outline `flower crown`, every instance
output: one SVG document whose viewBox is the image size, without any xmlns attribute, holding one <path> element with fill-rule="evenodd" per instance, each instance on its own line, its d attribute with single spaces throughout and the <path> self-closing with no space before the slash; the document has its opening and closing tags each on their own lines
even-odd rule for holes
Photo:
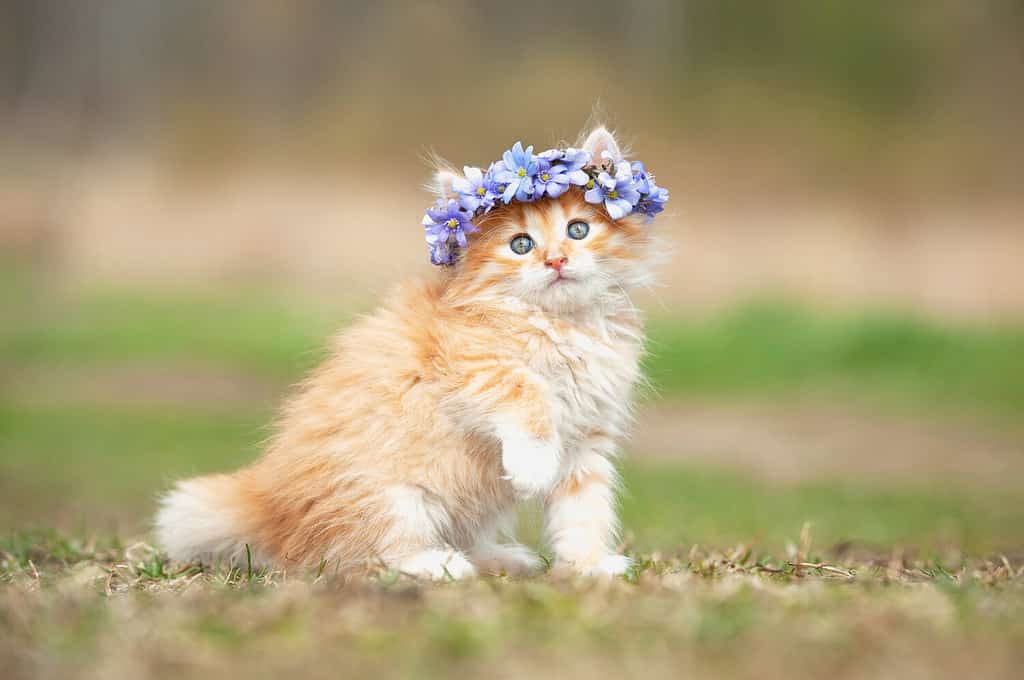
<svg viewBox="0 0 1024 680">
<path fill-rule="evenodd" d="M 668 189 L 656 186 L 653 174 L 648 173 L 640 161 L 616 160 L 609 151 L 603 151 L 601 165 L 592 164 L 592 152 L 573 148 L 554 148 L 535 155 L 532 146 L 524 148 L 518 140 L 511 149 L 504 152 L 502 159 L 491 163 L 486 171 L 476 167 L 464 166 L 464 176 L 454 180 L 451 187 L 458 199 L 438 199 L 436 205 L 426 211 L 423 222 L 432 265 L 453 265 L 460 249 L 468 245 L 467 233 L 478 231 L 471 221 L 500 204 L 508 204 L 513 201 L 532 202 L 546 197 L 557 198 L 572 187 L 580 187 L 588 203 L 603 204 L 611 220 L 619 220 L 634 212 L 645 215 L 648 221 L 663 210 L 669 196 Z"/>
</svg>

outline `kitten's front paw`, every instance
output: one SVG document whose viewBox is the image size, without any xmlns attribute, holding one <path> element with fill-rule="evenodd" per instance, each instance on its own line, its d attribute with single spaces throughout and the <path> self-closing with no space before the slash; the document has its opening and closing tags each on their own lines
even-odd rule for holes
<svg viewBox="0 0 1024 680">
<path fill-rule="evenodd" d="M 554 444 L 527 437 L 512 436 L 502 438 L 503 451 L 502 461 L 506 474 L 506 478 L 520 497 L 531 497 L 547 493 L 554 485 L 559 475 L 559 450 Z"/>
<path fill-rule="evenodd" d="M 432 549 L 410 555 L 394 564 L 400 573 L 413 577 L 436 581 L 459 580 L 476 576 L 476 570 L 463 553 L 453 550 Z"/>
<path fill-rule="evenodd" d="M 498 575 L 503 574 L 510 576 L 527 576 L 536 574 L 543 570 L 544 564 L 536 554 L 524 546 L 515 543 L 511 544 L 492 544 L 474 552 L 470 557 L 480 572 Z"/>
<path fill-rule="evenodd" d="M 591 561 L 565 562 L 558 563 L 553 571 L 557 573 L 567 573 L 590 577 L 612 577 L 621 576 L 628 572 L 633 563 L 632 559 L 624 555 L 612 554 Z"/>
</svg>

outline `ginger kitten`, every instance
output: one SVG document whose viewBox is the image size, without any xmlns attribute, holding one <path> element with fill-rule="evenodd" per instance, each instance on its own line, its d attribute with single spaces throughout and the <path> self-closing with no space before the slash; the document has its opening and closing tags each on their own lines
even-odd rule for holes
<svg viewBox="0 0 1024 680">
<path fill-rule="evenodd" d="M 436 176 L 442 201 L 425 221 L 434 263 L 445 265 L 435 280 L 403 284 L 383 308 L 353 324 L 337 338 L 331 357 L 310 375 L 286 404 L 264 456 L 239 472 L 183 480 L 162 499 L 155 526 L 160 545 L 176 560 L 244 560 L 246 543 L 259 562 L 281 566 L 329 564 L 350 572 L 374 561 L 410 575 L 438 579 L 488 573 L 528 574 L 542 567 L 538 557 L 511 537 L 518 500 L 535 497 L 544 505 L 546 536 L 559 568 L 582 574 L 617 575 L 627 570 L 631 560 L 616 552 L 616 450 L 630 419 L 631 395 L 640 377 L 643 328 L 628 291 L 649 281 L 655 251 L 649 221 L 668 197 L 638 165 L 625 163 L 611 133 L 600 127 L 588 136 L 582 149 L 554 150 L 535 156 L 518 145 L 486 172 L 467 167 L 465 178 L 443 170 Z"/>
</svg>

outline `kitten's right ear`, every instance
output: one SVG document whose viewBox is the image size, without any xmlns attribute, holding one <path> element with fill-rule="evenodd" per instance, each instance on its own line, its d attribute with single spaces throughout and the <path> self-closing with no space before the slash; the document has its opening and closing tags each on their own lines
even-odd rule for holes
<svg viewBox="0 0 1024 680">
<path fill-rule="evenodd" d="M 609 158 L 613 163 L 617 163 L 622 160 L 622 154 L 619 146 L 612 133 L 603 126 L 599 126 L 592 131 L 587 137 L 583 145 L 583 149 L 591 153 L 594 164 L 600 164 Z"/>
<path fill-rule="evenodd" d="M 453 187 L 453 183 L 461 177 L 458 174 L 448 169 L 440 169 L 435 172 L 433 186 L 434 191 L 438 197 L 445 201 L 457 198 L 456 192 Z"/>
</svg>

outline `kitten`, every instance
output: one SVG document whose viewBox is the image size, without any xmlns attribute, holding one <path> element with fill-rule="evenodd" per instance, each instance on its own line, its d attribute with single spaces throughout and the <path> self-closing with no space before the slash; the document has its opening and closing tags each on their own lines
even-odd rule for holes
<svg viewBox="0 0 1024 680">
<path fill-rule="evenodd" d="M 625 573 L 631 561 L 616 552 L 616 448 L 630 419 L 631 393 L 641 377 L 642 324 L 627 291 L 649 281 L 655 248 L 648 223 L 637 214 L 613 222 L 602 206 L 585 202 L 582 189 L 573 187 L 559 197 L 500 206 L 480 218 L 459 261 L 432 281 L 406 284 L 377 312 L 356 322 L 338 337 L 331 357 L 309 377 L 286 405 L 264 456 L 241 471 L 181 481 L 162 501 L 155 525 L 159 543 L 174 560 L 244 561 L 247 543 L 258 562 L 280 566 L 329 564 L 346 572 L 380 562 L 405 574 L 435 579 L 469 577 L 479 573 L 529 574 L 542 568 L 537 556 L 511 538 L 516 502 L 527 497 L 540 499 L 556 568 L 582 574 L 613 575 Z M 583 144 L 595 159 L 622 157 L 609 131 L 598 127 Z M 437 176 L 441 197 L 450 196 L 456 175 L 442 170 Z M 532 248 L 521 254 L 509 245 L 525 236 Z"/>
</svg>

